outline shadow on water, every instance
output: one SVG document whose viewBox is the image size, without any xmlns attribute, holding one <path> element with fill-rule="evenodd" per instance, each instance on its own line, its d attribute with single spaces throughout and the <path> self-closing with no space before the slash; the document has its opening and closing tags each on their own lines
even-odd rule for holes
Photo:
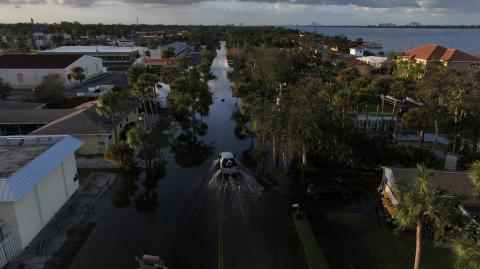
<svg viewBox="0 0 480 269">
<path fill-rule="evenodd" d="M 199 139 L 191 132 L 187 131 L 175 137 L 171 142 L 170 147 L 170 151 L 174 156 L 175 162 L 182 167 L 190 167 L 199 166 L 203 164 L 213 153 L 213 144 L 207 144 Z"/>
</svg>

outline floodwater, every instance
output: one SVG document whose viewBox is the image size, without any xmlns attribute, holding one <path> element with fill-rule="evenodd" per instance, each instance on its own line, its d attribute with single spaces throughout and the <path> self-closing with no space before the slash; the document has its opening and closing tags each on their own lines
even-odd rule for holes
<svg viewBox="0 0 480 269">
<path fill-rule="evenodd" d="M 209 115 L 203 119 L 208 126 L 208 132 L 203 136 L 199 136 L 200 144 L 194 144 L 189 137 L 181 136 L 182 132 L 179 126 L 175 126 L 175 134 L 172 138 L 172 146 L 162 149 L 162 153 L 167 161 L 166 177 L 159 181 L 154 190 L 156 202 L 152 210 L 145 212 L 138 212 L 133 201 L 130 206 L 123 208 L 114 208 L 109 201 L 94 208 L 98 213 L 97 224 L 72 264 L 70 268 L 136 268 L 137 264 L 134 257 L 144 254 L 157 255 L 166 260 L 170 268 L 248 268 L 252 269 L 305 268 L 302 256 L 298 249 L 296 237 L 290 223 L 290 211 L 288 199 L 274 188 L 268 188 L 258 182 L 245 169 L 242 177 L 225 181 L 214 177 L 215 172 L 209 169 L 218 152 L 229 151 L 238 156 L 250 147 L 250 139 L 240 140 L 234 136 L 235 123 L 232 119 L 232 114 L 239 106 L 240 100 L 231 95 L 231 83 L 227 78 L 228 63 L 226 57 L 225 42 L 222 42 L 212 66 L 212 72 L 218 78 L 209 83 L 210 89 L 214 96 L 214 103 L 211 105 Z M 136 194 L 137 198 L 142 191 L 141 186 Z"/>
<path fill-rule="evenodd" d="M 343 35 L 353 40 L 361 37 L 364 41 L 380 43 L 384 45 L 382 50 L 386 53 L 391 52 L 400 52 L 429 43 L 435 43 L 452 48 L 456 48 L 475 55 L 480 55 L 480 44 L 478 41 L 480 38 L 480 29 L 440 29 L 418 28 L 383 28 L 361 27 L 325 27 L 320 26 L 316 27 L 292 27 L 304 31 L 328 35 Z"/>
</svg>

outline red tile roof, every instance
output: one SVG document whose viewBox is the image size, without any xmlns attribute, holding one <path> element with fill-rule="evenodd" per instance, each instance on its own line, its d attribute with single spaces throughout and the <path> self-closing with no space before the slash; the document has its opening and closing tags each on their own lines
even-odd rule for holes
<svg viewBox="0 0 480 269">
<path fill-rule="evenodd" d="M 407 51 L 402 53 L 402 57 L 406 59 L 420 59 L 430 61 L 438 61 L 440 60 L 450 62 L 450 61 L 465 62 L 480 62 L 480 57 L 475 56 L 459 50 L 458 49 L 446 48 L 440 45 L 436 44 L 428 44 L 423 46 L 411 49 Z"/>
<path fill-rule="evenodd" d="M 0 69 L 63 69 L 67 67 L 76 61 L 84 55 L 72 54 L 5 54 L 0 56 Z"/>
</svg>

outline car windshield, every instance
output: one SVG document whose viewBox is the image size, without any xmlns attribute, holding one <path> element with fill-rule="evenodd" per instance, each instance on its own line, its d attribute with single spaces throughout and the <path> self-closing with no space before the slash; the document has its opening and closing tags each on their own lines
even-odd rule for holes
<svg viewBox="0 0 480 269">
<path fill-rule="evenodd" d="M 231 168 L 236 165 L 235 160 L 231 158 L 227 158 L 222 160 L 222 167 L 225 168 Z"/>
</svg>

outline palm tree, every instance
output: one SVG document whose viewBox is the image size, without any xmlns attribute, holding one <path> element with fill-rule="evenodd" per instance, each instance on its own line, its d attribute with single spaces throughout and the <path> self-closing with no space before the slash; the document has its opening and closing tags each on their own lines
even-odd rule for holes
<svg viewBox="0 0 480 269">
<path fill-rule="evenodd" d="M 96 110 L 99 115 L 102 116 L 106 117 L 111 119 L 114 131 L 115 139 L 115 143 L 119 142 L 118 141 L 118 138 L 116 124 L 116 118 L 119 114 L 120 112 L 120 108 L 119 99 L 115 92 L 111 91 L 100 96 L 97 101 L 97 105 Z"/>
<path fill-rule="evenodd" d="M 480 246 L 476 244 L 474 239 L 462 237 L 453 241 L 453 251 L 456 256 L 455 261 L 455 269 L 480 269 Z M 480 192 L 480 161 L 476 161 L 476 162 L 472 164 L 469 170 L 469 177 L 471 181 L 474 185 L 476 189 Z M 479 198 L 480 197 L 480 193 L 478 193 Z"/>
<path fill-rule="evenodd" d="M 480 166 L 480 161 L 475 161 L 471 166 L 469 170 L 469 177 L 472 182 L 478 191 L 480 192 Z M 480 195 L 480 193 L 479 192 L 479 197 Z"/>
<path fill-rule="evenodd" d="M 455 260 L 454 265 L 456 269 L 480 269 L 480 247 L 476 244 L 474 240 L 464 239 L 457 239 L 453 241 L 452 249 L 456 257 Z"/>
<path fill-rule="evenodd" d="M 149 73 L 142 73 L 137 79 L 135 86 L 139 88 L 143 88 L 143 97 L 146 98 L 150 108 L 152 114 L 156 113 L 157 115 L 159 111 L 158 109 L 156 89 L 155 85 L 156 85 L 158 81 L 157 77 L 153 74 Z M 155 105 L 155 111 L 153 108 L 152 103 L 152 99 L 154 99 L 153 101 Z"/>
<path fill-rule="evenodd" d="M 436 236 L 442 235 L 450 221 L 455 215 L 455 206 L 454 201 L 447 196 L 441 191 L 433 187 L 431 183 L 431 172 L 423 165 L 417 165 L 417 173 L 414 187 L 408 188 L 405 184 L 397 183 L 397 191 L 398 204 L 396 207 L 395 220 L 400 229 L 411 229 L 416 228 L 416 247 L 414 269 L 419 269 L 421 262 L 423 234 L 426 224 L 428 224 L 436 229 L 435 232 Z"/>
<path fill-rule="evenodd" d="M 71 73 L 71 75 L 70 73 L 72 79 L 81 83 L 86 77 L 84 69 L 81 67 L 77 66 L 77 67 L 72 68 Z"/>
<path fill-rule="evenodd" d="M 136 149 L 143 143 L 144 135 L 145 135 L 144 130 L 138 127 L 138 126 L 136 126 L 132 128 L 127 132 L 126 144 L 127 143 L 131 149 Z"/>
</svg>

